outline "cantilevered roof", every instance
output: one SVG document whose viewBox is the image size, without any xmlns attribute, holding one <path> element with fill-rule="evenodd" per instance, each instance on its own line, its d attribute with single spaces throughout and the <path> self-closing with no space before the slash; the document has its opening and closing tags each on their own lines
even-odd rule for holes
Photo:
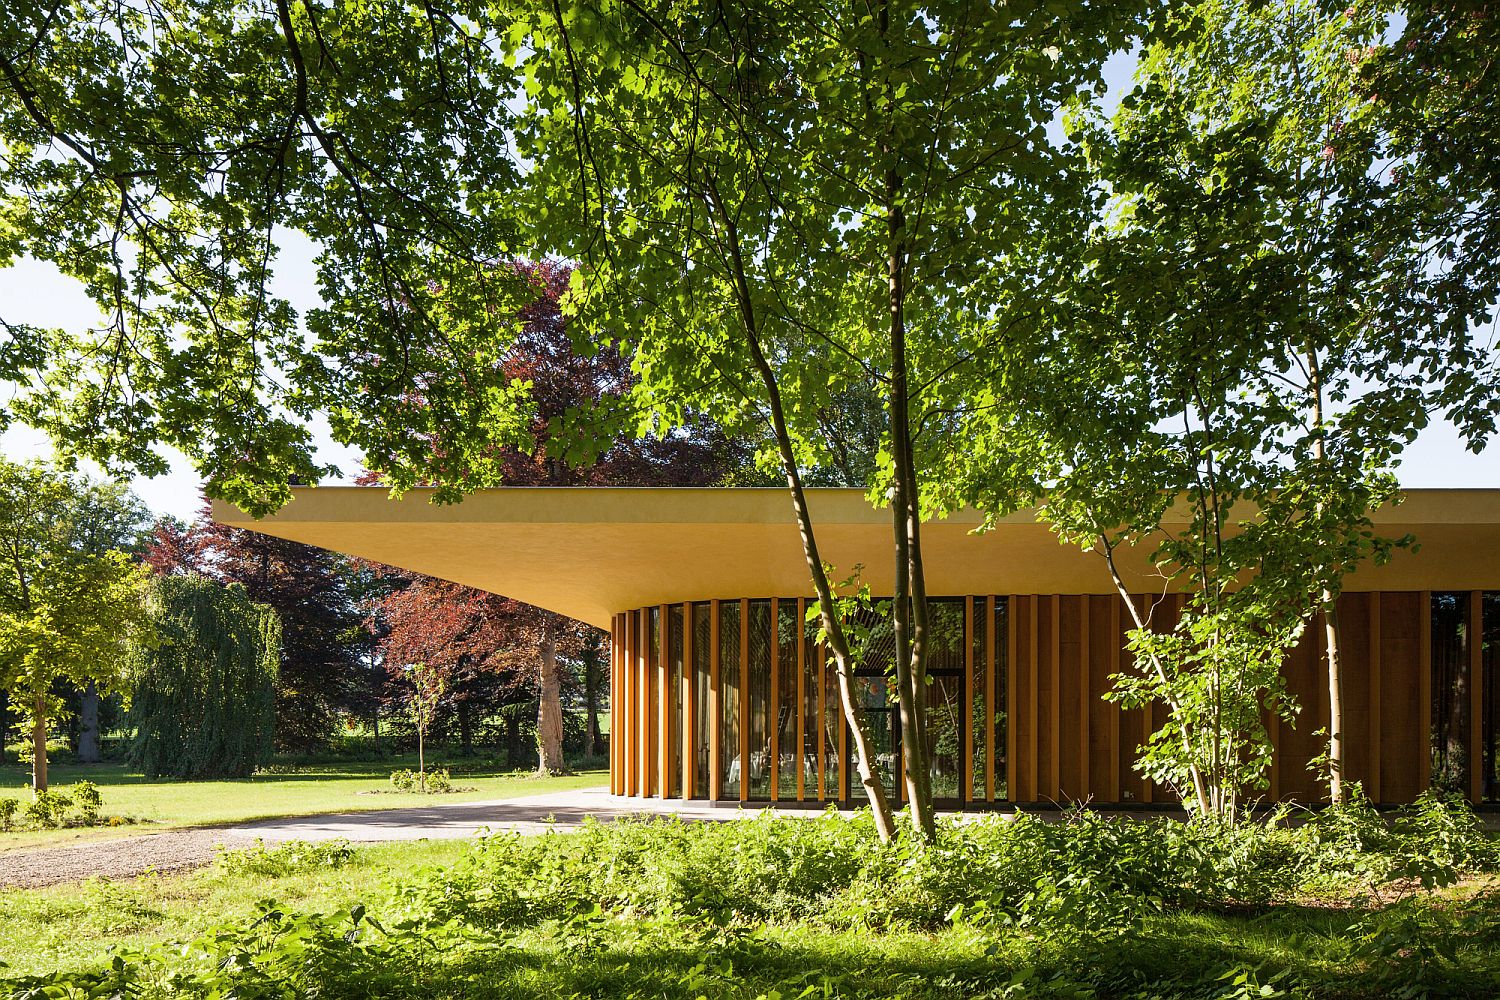
<svg viewBox="0 0 1500 1000">
<path fill-rule="evenodd" d="M 813 595 L 787 490 L 736 488 L 503 488 L 479 492 L 454 505 L 433 505 L 430 490 L 414 490 L 398 501 L 379 487 L 296 488 L 293 502 L 261 521 L 217 500 L 212 509 L 216 521 L 353 555 L 504 595 L 606 628 L 615 612 L 656 604 L 721 598 Z M 1011 515 L 983 536 L 971 534 L 981 516 L 968 511 L 922 529 L 930 595 L 1114 593 L 1101 557 L 1062 545 L 1030 511 Z M 1500 590 L 1500 490 L 1410 490 L 1402 506 L 1377 512 L 1374 519 L 1383 535 L 1415 534 L 1420 550 L 1398 552 L 1386 567 L 1364 566 L 1345 585 L 1353 590 Z M 860 489 L 810 489 L 809 503 L 823 560 L 835 564 L 837 580 L 863 565 L 862 578 L 877 593 L 890 594 L 893 579 L 890 512 L 871 507 Z M 1142 550 L 1122 556 L 1133 591 L 1160 590 Z"/>
</svg>

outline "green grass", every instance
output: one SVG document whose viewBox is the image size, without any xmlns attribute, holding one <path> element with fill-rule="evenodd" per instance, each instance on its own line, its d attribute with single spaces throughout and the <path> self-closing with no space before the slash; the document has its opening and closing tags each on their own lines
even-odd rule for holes
<svg viewBox="0 0 1500 1000">
<path fill-rule="evenodd" d="M 264 773 L 242 780 L 197 782 L 150 780 L 122 764 L 52 766 L 49 777 L 53 787 L 64 787 L 83 778 L 98 784 L 103 795 L 103 816 L 119 815 L 135 822 L 133 826 L 0 833 L 0 850 L 188 826 L 226 824 L 297 815 L 370 810 L 445 802 L 460 802 L 510 798 L 602 785 L 608 782 L 607 771 L 588 771 L 561 777 L 538 778 L 495 767 L 452 776 L 455 785 L 474 790 L 428 797 L 415 793 L 396 793 L 388 779 L 392 769 L 415 766 L 415 757 L 394 757 L 380 762 L 345 762 L 299 766 L 287 773 Z M 29 769 L 11 764 L 0 766 L 0 794 L 29 799 Z"/>
<path fill-rule="evenodd" d="M 363 970 L 358 988 L 402 996 L 647 996 L 672 998 L 797 996 L 810 986 L 818 997 L 1093 996 L 1106 997 L 1293 996 L 1355 998 L 1387 996 L 1396 982 L 1381 975 L 1380 962 L 1355 954 L 1361 922 L 1381 919 L 1379 911 L 1353 907 L 1278 905 L 1247 912 L 1177 911 L 1149 918 L 1136 930 L 1114 941 L 1090 943 L 1005 928 L 982 931 L 960 925 L 933 931 L 846 929 L 789 921 L 723 923 L 650 913 L 615 914 L 585 925 L 548 923 L 514 930 L 496 946 L 437 947 L 418 968 Z M 421 882 L 424 867 L 447 868 L 473 847 L 461 841 L 359 847 L 344 867 L 237 875 L 218 865 L 183 875 L 0 892 L 0 959 L 10 964 L 6 976 L 105 967 L 112 951 L 188 940 L 202 932 L 252 923 L 260 899 L 273 898 L 287 911 L 341 913 L 360 903 L 388 924 L 400 912 L 399 886 Z M 1500 961 L 1489 949 L 1466 943 L 1423 975 L 1432 996 L 1486 997 L 1500 980 Z M 1237 975 L 1272 988 L 1266 993 L 1231 991 Z"/>
</svg>

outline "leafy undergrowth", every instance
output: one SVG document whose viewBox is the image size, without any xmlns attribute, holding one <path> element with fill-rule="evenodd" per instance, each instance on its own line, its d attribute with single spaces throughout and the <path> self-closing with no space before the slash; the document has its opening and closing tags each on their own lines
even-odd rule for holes
<svg viewBox="0 0 1500 1000">
<path fill-rule="evenodd" d="M 1466 809 L 1430 798 L 1389 823 L 1361 804 L 1312 816 L 1298 826 L 1260 824 L 1224 831 L 1164 820 L 1112 820 L 1080 812 L 1060 822 L 991 818 L 945 826 L 936 845 L 878 845 L 868 814 L 812 820 L 768 816 L 740 823 L 623 822 L 541 837 L 498 836 L 451 848 L 442 865 L 403 876 L 398 865 L 364 869 L 360 852 L 283 849 L 217 865 L 223 891 L 277 891 L 316 871 L 325 879 L 361 869 L 373 876 L 293 903 L 264 901 L 182 942 L 126 948 L 78 967 L 2 981 L 11 996 L 626 997 L 1275 997 L 1493 996 L 1500 987 L 1500 894 L 1485 875 L 1497 868 L 1496 846 Z"/>
</svg>

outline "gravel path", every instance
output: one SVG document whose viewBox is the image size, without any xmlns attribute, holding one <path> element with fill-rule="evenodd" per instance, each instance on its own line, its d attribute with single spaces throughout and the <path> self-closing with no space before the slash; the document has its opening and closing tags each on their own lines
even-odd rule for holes
<svg viewBox="0 0 1500 1000">
<path fill-rule="evenodd" d="M 119 879 L 139 876 L 149 871 L 174 872 L 203 866 L 213 861 L 217 844 L 243 845 L 249 842 L 229 831 L 220 829 L 188 829 L 154 834 L 0 853 L 0 888 L 36 888 L 98 876 Z"/>
</svg>

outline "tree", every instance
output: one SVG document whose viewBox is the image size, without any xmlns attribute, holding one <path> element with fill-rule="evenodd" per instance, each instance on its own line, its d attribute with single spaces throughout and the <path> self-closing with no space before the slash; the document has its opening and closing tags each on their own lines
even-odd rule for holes
<svg viewBox="0 0 1500 1000">
<path fill-rule="evenodd" d="M 52 689 L 59 680 L 80 687 L 92 682 L 106 691 L 120 686 L 125 645 L 143 629 L 140 590 L 144 574 L 123 552 L 90 550 L 86 525 L 79 519 L 92 486 L 84 481 L 37 464 L 21 465 L 0 459 L 0 632 L 0 685 L 29 718 L 32 729 L 32 786 L 37 793 L 48 788 L 47 759 L 48 722 L 60 708 Z"/>
<path fill-rule="evenodd" d="M 426 794 L 425 757 L 425 736 L 446 689 L 447 679 L 444 670 L 419 662 L 404 665 L 401 673 L 413 688 L 409 704 L 417 730 L 419 764 L 418 779 L 419 793 Z"/>
<path fill-rule="evenodd" d="M 784 3 L 739 10 L 583 5 L 533 18 L 516 9 L 517 35 L 525 39 L 529 102 L 518 111 L 518 148 L 530 162 L 523 212 L 546 249 L 580 261 L 570 308 L 601 336 L 621 337 L 635 354 L 653 419 L 673 423 L 688 400 L 727 425 L 759 424 L 772 443 L 763 458 L 780 469 L 790 492 L 825 639 L 835 662 L 862 783 L 884 837 L 893 835 L 884 789 L 873 773 L 862 718 L 850 694 L 852 655 L 834 583 L 822 561 L 803 492 L 807 468 L 838 449 L 819 440 L 830 406 L 848 385 L 874 385 L 882 400 L 882 454 L 868 486 L 892 511 L 895 661 L 908 798 L 920 834 L 933 830 L 923 706 L 928 628 L 920 530 L 929 468 L 954 373 L 991 351 L 988 305 L 968 294 L 998 271 L 1035 212 L 1047 212 L 1068 155 L 1048 141 L 1042 124 L 1098 83 L 1102 60 L 1136 30 L 1139 11 L 1131 5 L 1024 10 L 987 4 L 883 4 L 834 10 Z"/>
<path fill-rule="evenodd" d="M 136 731 L 130 753 L 131 763 L 150 777 L 167 776 L 186 779 L 249 777 L 271 754 L 275 725 L 275 682 L 280 660 L 279 623 L 271 608 L 251 602 L 240 584 L 225 586 L 195 574 L 156 577 L 151 584 L 146 608 L 155 634 L 134 649 L 130 681 L 132 689 L 130 720 Z"/>
<path fill-rule="evenodd" d="M 280 664 L 276 677 L 276 741 L 279 748 L 303 751 L 326 744 L 334 730 L 337 715 L 359 699 L 373 680 L 364 660 L 371 638 L 363 626 L 363 616 L 351 596 L 352 572 L 348 558 L 299 543 L 214 523 L 205 512 L 197 523 L 185 529 L 173 523 L 159 523 L 144 558 L 159 572 L 196 572 L 222 585 L 240 584 L 252 602 L 270 607 L 281 624 Z"/>
</svg>

